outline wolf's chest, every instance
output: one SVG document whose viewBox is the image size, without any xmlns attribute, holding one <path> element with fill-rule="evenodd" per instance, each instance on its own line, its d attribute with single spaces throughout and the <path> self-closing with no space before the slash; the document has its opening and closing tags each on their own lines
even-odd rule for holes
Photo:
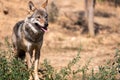
<svg viewBox="0 0 120 80">
<path fill-rule="evenodd" d="M 34 32 L 32 28 L 30 27 L 32 26 L 26 25 L 24 26 L 22 27 L 24 27 L 23 30 L 22 34 L 26 40 L 30 41 L 31 42 L 37 43 L 43 40 L 43 37 L 44 33 L 38 30 L 36 31 L 38 32 Z M 33 25 L 33 27 L 34 27 L 34 26 Z"/>
</svg>

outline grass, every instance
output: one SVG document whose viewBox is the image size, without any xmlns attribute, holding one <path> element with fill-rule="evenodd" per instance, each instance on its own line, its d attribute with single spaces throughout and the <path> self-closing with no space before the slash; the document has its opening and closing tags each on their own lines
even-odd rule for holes
<svg viewBox="0 0 120 80">
<path fill-rule="evenodd" d="M 106 64 L 106 65 L 99 66 L 98 71 L 94 71 L 94 69 L 90 70 L 89 69 L 88 67 L 90 62 L 93 59 L 91 59 L 83 66 L 78 65 L 78 63 L 80 60 L 80 54 L 81 48 L 78 52 L 78 54 L 70 61 L 69 62 L 66 66 L 66 67 L 61 68 L 60 70 L 56 70 L 51 64 L 50 66 L 50 60 L 49 62 L 46 58 L 44 61 L 44 63 L 42 63 L 43 68 L 40 70 L 43 72 L 40 72 L 42 76 L 41 79 L 42 80 L 119 80 L 119 76 L 117 75 L 120 75 L 120 51 L 118 48 L 116 51 L 115 57 L 114 61 L 108 61 Z M 14 58 L 13 56 L 12 58 L 12 51 L 10 43 L 8 42 L 8 38 L 6 38 L 5 41 L 5 43 L 7 47 L 7 49 L 5 50 L 0 49 L 0 80 L 28 80 L 29 76 L 29 72 L 30 73 L 27 69 L 26 66 L 22 60 Z M 10 56 L 8 57 L 5 56 L 7 55 L 10 54 Z M 73 66 L 76 66 L 76 69 L 74 69 L 75 67 Z"/>
</svg>

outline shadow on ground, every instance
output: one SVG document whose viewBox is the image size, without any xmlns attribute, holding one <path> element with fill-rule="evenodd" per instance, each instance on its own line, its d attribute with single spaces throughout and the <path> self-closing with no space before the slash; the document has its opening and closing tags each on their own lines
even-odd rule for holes
<svg viewBox="0 0 120 80">
<path fill-rule="evenodd" d="M 63 22 L 62 27 L 67 29 L 68 30 L 73 31 L 77 31 L 81 30 L 81 34 L 85 34 L 88 33 L 88 28 L 87 23 L 84 17 L 84 11 L 78 11 L 80 12 L 76 12 L 72 13 L 75 14 L 70 16 L 66 16 L 69 18 L 69 21 L 65 22 Z M 111 26 L 103 25 L 95 22 L 94 24 L 95 28 L 95 31 L 96 35 L 101 31 L 105 30 L 109 33 L 111 33 L 112 29 Z M 111 13 L 103 12 L 99 11 L 96 11 L 95 14 L 95 16 L 100 17 L 108 18 L 112 17 L 116 17 L 116 15 Z M 74 16 L 75 18 L 76 16 L 75 15 L 79 15 L 78 16 L 77 19 L 74 20 L 70 18 Z"/>
</svg>

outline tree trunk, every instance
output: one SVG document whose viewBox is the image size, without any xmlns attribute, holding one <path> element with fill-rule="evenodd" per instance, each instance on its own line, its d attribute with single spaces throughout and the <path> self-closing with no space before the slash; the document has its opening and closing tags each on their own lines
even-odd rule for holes
<svg viewBox="0 0 120 80">
<path fill-rule="evenodd" d="M 85 19 L 88 26 L 88 28 L 90 36 L 95 36 L 94 23 L 94 10 L 96 2 L 96 0 L 84 0 L 85 6 Z"/>
<path fill-rule="evenodd" d="M 94 0 L 89 0 L 89 4 L 88 8 L 89 12 L 88 23 L 88 27 L 90 36 L 95 36 L 94 23 L 94 7 L 95 3 L 94 5 Z"/>
</svg>

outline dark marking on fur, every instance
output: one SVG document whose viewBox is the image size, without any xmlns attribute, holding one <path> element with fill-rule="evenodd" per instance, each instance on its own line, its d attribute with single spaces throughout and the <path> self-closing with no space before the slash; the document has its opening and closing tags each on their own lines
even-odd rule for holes
<svg viewBox="0 0 120 80">
<path fill-rule="evenodd" d="M 19 50 L 18 51 L 15 57 L 18 58 L 20 58 L 22 61 L 25 57 L 25 51 L 21 49 Z"/>
<path fill-rule="evenodd" d="M 14 27 L 13 29 L 14 33 L 17 33 L 15 34 L 17 38 L 19 38 L 18 31 L 20 27 L 21 24 L 21 27 L 24 23 L 24 20 L 17 22 Z"/>
<path fill-rule="evenodd" d="M 25 30 L 26 33 L 24 33 L 25 35 L 25 39 L 29 41 L 30 42 L 37 43 L 43 40 L 43 38 L 44 32 L 40 30 L 42 29 L 37 28 L 37 26 L 34 26 L 36 25 L 31 23 L 31 25 L 32 25 L 37 29 L 35 30 L 39 30 L 40 31 L 36 34 L 33 32 L 31 28 L 28 27 L 30 26 L 26 24 L 25 27 L 26 25 Z"/>
</svg>

